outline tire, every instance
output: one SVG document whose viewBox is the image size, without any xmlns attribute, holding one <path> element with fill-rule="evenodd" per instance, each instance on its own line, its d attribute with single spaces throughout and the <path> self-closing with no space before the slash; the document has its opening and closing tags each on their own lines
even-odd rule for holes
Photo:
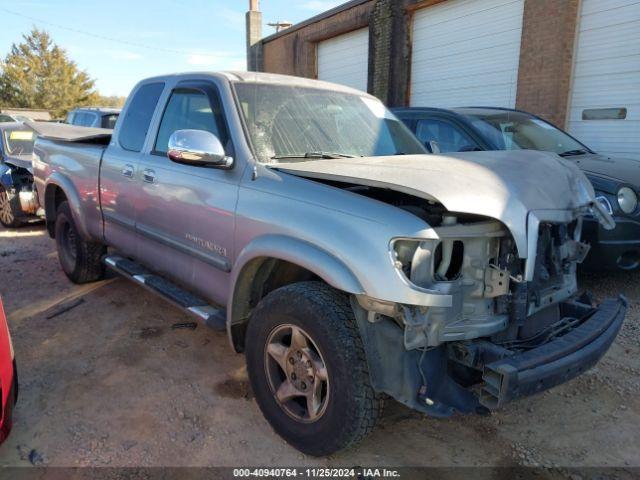
<svg viewBox="0 0 640 480">
<path fill-rule="evenodd" d="M 262 299 L 252 314 L 246 334 L 246 359 L 249 378 L 259 407 L 276 432 L 290 444 L 302 452 L 314 456 L 329 455 L 357 443 L 372 431 L 383 407 L 383 398 L 372 389 L 364 348 L 352 309 L 346 296 L 323 283 L 314 281 L 292 284 L 275 290 Z M 309 406 L 309 390 L 319 394 Z M 276 392 L 283 392 L 279 401 L 276 396 Z M 301 377 L 308 380 L 306 389 Z M 300 349 L 302 336 L 305 340 Z"/>
<path fill-rule="evenodd" d="M 18 199 L 10 200 L 7 192 L 4 188 L 0 186 L 0 222 L 4 227 L 11 228 L 15 228 L 20 226 L 22 222 L 19 218 L 19 214 L 16 213 L 16 207 L 15 203 Z"/>
<path fill-rule="evenodd" d="M 104 275 L 105 269 L 101 259 L 106 252 L 106 247 L 99 243 L 86 241 L 82 238 L 75 225 L 68 202 L 64 201 L 58 207 L 55 223 L 55 237 L 59 261 L 64 272 L 72 282 L 79 284 L 100 280 Z"/>
</svg>

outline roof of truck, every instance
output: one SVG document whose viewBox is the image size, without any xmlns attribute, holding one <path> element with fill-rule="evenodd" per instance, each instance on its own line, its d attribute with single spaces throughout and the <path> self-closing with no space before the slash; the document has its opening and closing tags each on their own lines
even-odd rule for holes
<svg viewBox="0 0 640 480">
<path fill-rule="evenodd" d="M 121 111 L 121 109 L 112 107 L 79 107 L 71 110 L 75 112 L 81 111 L 92 112 L 100 114 L 119 114 Z"/>
<path fill-rule="evenodd" d="M 156 81 L 165 81 L 169 79 L 181 80 L 191 79 L 195 77 L 204 77 L 208 76 L 213 77 L 223 78 L 233 83 L 253 83 L 294 86 L 329 90 L 366 96 L 371 97 L 368 93 L 343 85 L 307 78 L 287 75 L 259 72 L 235 71 L 223 71 L 219 72 L 203 71 L 198 72 L 189 72 L 164 75 L 148 78 L 143 80 L 144 84 Z"/>
</svg>

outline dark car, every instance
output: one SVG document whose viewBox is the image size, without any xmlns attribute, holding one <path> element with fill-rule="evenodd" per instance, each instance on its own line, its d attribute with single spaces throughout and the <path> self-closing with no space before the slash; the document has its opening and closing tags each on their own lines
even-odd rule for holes
<svg viewBox="0 0 640 480">
<path fill-rule="evenodd" d="M 100 107 L 86 107 L 84 108 L 78 108 L 69 112 L 64 123 L 79 126 L 98 128 L 114 129 L 116 122 L 121 110 L 120 109 Z"/>
<path fill-rule="evenodd" d="M 32 164 L 33 148 L 35 140 L 35 132 L 29 127 L 21 123 L 12 122 L 10 123 L 0 123 L 0 223 L 6 227 L 16 227 L 29 220 L 36 219 L 39 208 L 36 192 L 33 183 L 33 173 Z"/>
<path fill-rule="evenodd" d="M 0 443 L 4 441 L 9 434 L 12 426 L 12 414 L 14 406 L 17 400 L 18 390 L 17 373 L 14 354 L 6 318 L 3 309 L 2 301 L 0 298 Z"/>
<path fill-rule="evenodd" d="M 596 219 L 586 219 L 583 228 L 583 238 L 592 245 L 592 249 L 584 264 L 586 269 L 611 269 L 636 270 L 640 265 L 640 209 L 638 203 L 638 193 L 640 189 L 640 162 L 631 159 L 613 158 L 599 154 L 554 125 L 532 114 L 512 109 L 485 107 L 467 107 L 451 109 L 427 108 L 395 108 L 394 113 L 407 124 L 429 151 L 436 153 L 495 150 L 515 150 L 524 149 L 550 151 L 576 163 L 585 173 L 595 188 L 598 199 L 615 218 L 616 228 L 609 231 L 600 226 Z"/>
</svg>

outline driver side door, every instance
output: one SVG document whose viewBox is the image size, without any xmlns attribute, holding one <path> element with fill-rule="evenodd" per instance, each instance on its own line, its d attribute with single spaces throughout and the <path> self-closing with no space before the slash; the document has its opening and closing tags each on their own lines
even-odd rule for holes
<svg viewBox="0 0 640 480">
<path fill-rule="evenodd" d="M 232 255 L 235 214 L 240 179 L 238 170 L 228 170 L 177 163 L 166 157 L 169 138 L 175 131 L 191 129 L 208 131 L 217 136 L 225 147 L 227 155 L 232 155 L 233 150 L 218 90 L 211 81 L 188 81 L 179 83 L 171 90 L 156 128 L 154 141 L 149 152 L 144 154 L 139 162 L 138 198 L 136 216 L 136 229 L 146 244 L 137 252 L 140 260 L 159 272 L 218 304 L 223 304 L 226 299 Z"/>
</svg>

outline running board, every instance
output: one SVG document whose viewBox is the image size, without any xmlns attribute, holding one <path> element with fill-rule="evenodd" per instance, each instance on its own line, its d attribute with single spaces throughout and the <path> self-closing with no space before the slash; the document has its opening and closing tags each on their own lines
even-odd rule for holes
<svg viewBox="0 0 640 480">
<path fill-rule="evenodd" d="M 203 321 L 205 325 L 215 330 L 226 331 L 226 313 L 224 309 L 213 306 L 204 300 L 182 289 L 173 283 L 153 273 L 134 261 L 117 255 L 109 255 L 102 258 L 106 266 L 150 291 L 157 294 L 181 309 Z"/>
</svg>

